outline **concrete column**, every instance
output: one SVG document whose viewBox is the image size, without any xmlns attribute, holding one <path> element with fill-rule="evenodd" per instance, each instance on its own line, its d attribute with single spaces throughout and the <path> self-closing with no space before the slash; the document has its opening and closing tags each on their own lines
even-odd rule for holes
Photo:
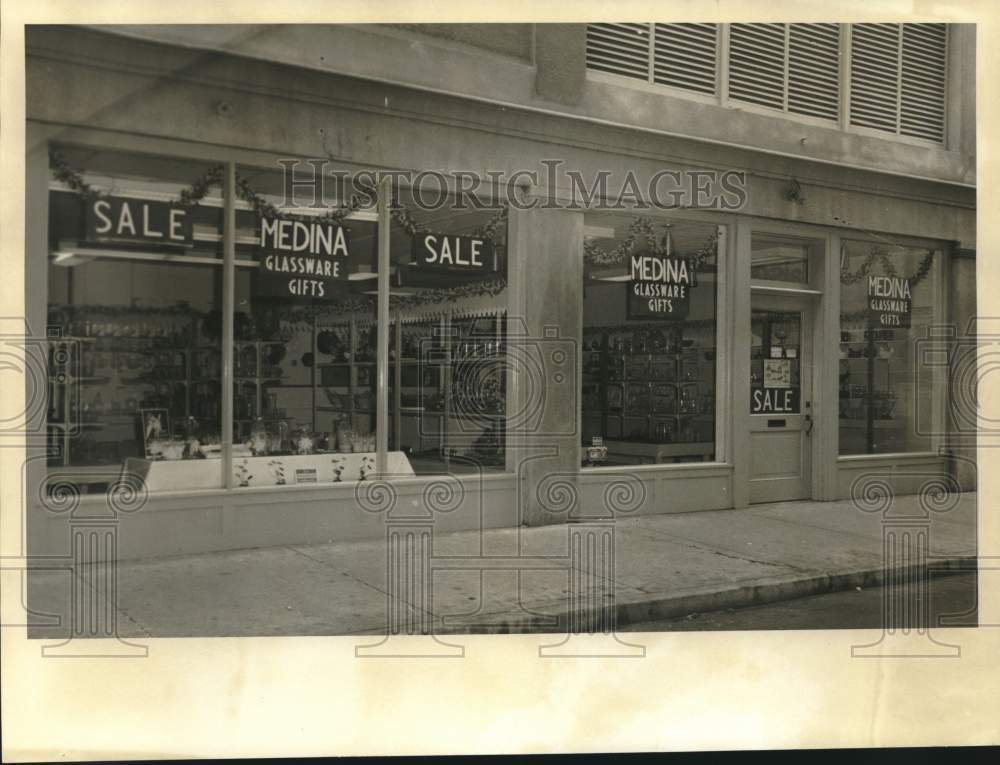
<svg viewBox="0 0 1000 765">
<path fill-rule="evenodd" d="M 976 491 L 976 402 L 973 387 L 976 376 L 970 366 L 976 363 L 975 355 L 977 295 L 975 249 L 954 248 L 950 254 L 946 270 L 948 295 L 946 300 L 951 312 L 948 321 L 953 329 L 957 347 L 951 356 L 952 362 L 949 374 L 947 441 L 953 456 L 953 474 L 964 491 Z"/>
<path fill-rule="evenodd" d="M 519 475 L 520 523 L 532 526 L 564 522 L 578 495 L 576 487 L 579 468 L 579 386 L 582 321 L 583 213 L 566 210 L 538 209 L 524 211 L 512 210 L 509 223 L 508 404 L 508 467 Z M 547 505 L 545 493 L 537 491 L 543 480 L 558 475 L 561 496 L 558 509 Z"/>
<path fill-rule="evenodd" d="M 719 374 L 723 373 L 722 365 L 729 363 L 732 370 L 732 397 L 730 431 L 732 435 L 728 450 L 729 460 L 733 465 L 733 484 L 732 497 L 734 509 L 749 506 L 750 450 L 750 438 L 748 426 L 750 393 L 751 301 L 750 288 L 751 224 L 743 218 L 738 218 L 733 230 L 736 238 L 735 256 L 728 259 L 727 267 L 729 278 L 728 298 L 732 307 L 729 313 L 727 335 L 731 338 L 729 348 L 723 348 L 718 356 Z"/>
</svg>

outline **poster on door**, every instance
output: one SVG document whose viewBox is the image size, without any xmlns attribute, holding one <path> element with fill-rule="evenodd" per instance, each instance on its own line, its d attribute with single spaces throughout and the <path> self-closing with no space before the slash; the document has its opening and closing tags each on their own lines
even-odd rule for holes
<svg viewBox="0 0 1000 765">
<path fill-rule="evenodd" d="M 751 414 L 800 414 L 799 401 L 799 387 L 792 384 L 792 360 L 787 358 L 764 358 L 762 362 L 762 372 L 759 383 L 751 387 Z"/>
<path fill-rule="evenodd" d="M 780 358 L 763 359 L 763 388 L 791 388 L 791 360 Z"/>
</svg>

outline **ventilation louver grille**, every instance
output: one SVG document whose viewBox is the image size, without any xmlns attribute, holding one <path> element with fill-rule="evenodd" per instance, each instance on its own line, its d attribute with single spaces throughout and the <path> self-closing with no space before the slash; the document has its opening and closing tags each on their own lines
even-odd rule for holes
<svg viewBox="0 0 1000 765">
<path fill-rule="evenodd" d="M 650 23 L 618 23 L 616 24 L 590 24 L 587 28 L 586 62 L 588 67 L 592 69 L 644 80 L 649 80 L 649 51 Z"/>
<path fill-rule="evenodd" d="M 851 124 L 939 142 L 944 138 L 945 88 L 947 53 L 947 33 L 944 24 L 858 24 L 852 28 L 851 81 Z"/>
<path fill-rule="evenodd" d="M 729 94 L 731 98 L 777 109 L 784 109 L 785 52 L 786 32 L 784 24 L 733 24 L 730 29 Z"/>
<path fill-rule="evenodd" d="M 838 120 L 840 108 L 840 41 L 841 33 L 839 24 L 790 24 L 789 33 L 788 112 L 834 121 Z"/>
<path fill-rule="evenodd" d="M 728 99 L 832 123 L 841 119 L 843 63 L 850 69 L 850 125 L 941 143 L 945 135 L 947 60 L 947 27 L 943 24 L 852 24 L 850 46 L 843 38 L 844 25 L 831 23 L 813 24 L 758 23 L 728 25 Z M 721 25 L 705 23 L 652 24 L 646 23 L 588 24 L 586 60 L 590 69 L 711 96 L 719 95 Z M 850 62 L 841 61 L 849 46 Z"/>
<path fill-rule="evenodd" d="M 654 28 L 654 61 L 653 82 L 712 95 L 716 94 L 718 37 L 718 25 L 705 23 L 699 24 L 656 24 Z"/>
</svg>

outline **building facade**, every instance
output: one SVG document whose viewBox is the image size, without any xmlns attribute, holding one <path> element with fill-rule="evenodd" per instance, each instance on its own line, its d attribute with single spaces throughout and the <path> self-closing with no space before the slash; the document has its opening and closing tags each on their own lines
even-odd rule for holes
<svg viewBox="0 0 1000 765">
<path fill-rule="evenodd" d="M 974 405 L 962 342 L 975 310 L 975 35 L 973 26 L 930 24 L 505 24 L 501 25 L 367 25 L 40 27 L 27 29 L 27 276 L 29 327 L 45 327 L 49 350 L 46 394 L 28 466 L 29 539 L 41 553 L 64 544 L 67 507 L 105 506 L 109 492 L 134 491 L 142 511 L 121 515 L 120 555 L 130 557 L 381 536 L 387 507 L 431 508 L 441 530 L 557 523 L 606 512 L 657 513 L 744 507 L 758 502 L 850 498 L 865 476 L 903 493 L 935 473 L 952 488 L 974 488 Z M 620 203 L 630 182 L 641 190 L 672 188 L 679 203 L 640 209 Z M 482 207 L 463 205 L 462 176 L 504 178 Z M 338 179 L 372 173 L 372 193 L 352 195 Z M 377 171 L 407 174 L 390 201 Z M 329 179 L 331 206 L 316 205 L 317 176 Z"/>
</svg>

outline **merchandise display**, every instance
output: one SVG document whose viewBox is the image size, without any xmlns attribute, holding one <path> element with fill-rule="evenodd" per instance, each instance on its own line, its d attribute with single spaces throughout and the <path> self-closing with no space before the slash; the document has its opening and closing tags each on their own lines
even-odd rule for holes
<svg viewBox="0 0 1000 765">
<path fill-rule="evenodd" d="M 583 404 L 584 437 L 602 436 L 612 459 L 616 453 L 643 456 L 658 461 L 692 458 L 701 459 L 713 452 L 715 395 L 715 351 L 713 329 L 688 323 L 676 326 L 650 323 L 627 328 L 587 328 L 584 335 Z"/>
<path fill-rule="evenodd" d="M 489 466 L 504 465 L 504 438 L 506 370 L 502 314 L 471 319 L 446 317 L 431 321 L 402 321 L 390 335 L 389 378 L 390 449 L 399 449 L 429 468 L 434 463 L 450 466 L 452 461 Z M 317 367 L 324 400 L 317 407 L 319 419 L 337 433 L 337 444 L 352 443 L 373 431 L 375 398 L 375 364 L 366 339 L 374 336 L 372 329 L 353 321 L 344 325 L 325 325 L 318 331 L 327 352 L 319 348 Z"/>
<path fill-rule="evenodd" d="M 877 443 L 890 444 L 905 438 L 906 420 L 898 416 L 898 409 L 906 408 L 913 385 L 909 352 L 910 340 L 897 330 L 842 324 L 839 366 L 839 424 L 842 442 L 858 443 L 858 449 L 874 448 Z"/>
<path fill-rule="evenodd" d="M 50 306 L 49 324 L 59 335 L 49 346 L 49 404 L 48 421 L 50 464 L 69 465 L 120 464 L 125 458 L 145 455 L 158 459 L 182 459 L 218 456 L 221 412 L 219 339 L 205 315 L 191 309 L 124 308 L 119 306 Z"/>
</svg>

